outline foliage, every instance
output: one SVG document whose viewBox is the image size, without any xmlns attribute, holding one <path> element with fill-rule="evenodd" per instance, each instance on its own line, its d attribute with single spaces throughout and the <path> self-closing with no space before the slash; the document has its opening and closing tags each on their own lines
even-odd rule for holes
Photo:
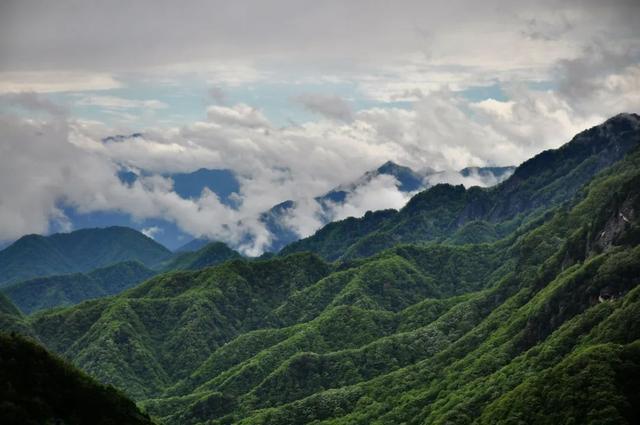
<svg viewBox="0 0 640 425">
<path fill-rule="evenodd" d="M 17 335 L 0 334 L 0 414 L 3 424 L 42 424 L 46 423 L 85 424 L 152 424 L 150 418 L 139 411 L 135 404 L 112 387 L 101 385 L 63 361 L 50 354 L 37 344 Z"/>
<path fill-rule="evenodd" d="M 156 273 L 136 261 L 128 261 L 97 269 L 85 274 L 79 273 L 64 275 L 57 275 L 23 281 L 2 289 L 3 293 L 7 295 L 18 307 L 24 314 L 30 314 L 36 311 L 55 307 L 75 305 L 85 300 L 114 295 L 147 279 Z"/>
</svg>

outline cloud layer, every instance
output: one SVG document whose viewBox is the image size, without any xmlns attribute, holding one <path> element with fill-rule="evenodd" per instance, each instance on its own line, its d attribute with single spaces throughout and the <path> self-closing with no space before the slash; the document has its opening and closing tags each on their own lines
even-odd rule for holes
<svg viewBox="0 0 640 425">
<path fill-rule="evenodd" d="M 222 240 L 253 256 L 268 248 L 271 236 L 259 219 L 260 214 L 285 199 L 297 202 L 284 221 L 302 237 L 312 233 L 320 224 L 314 198 L 390 160 L 417 169 L 444 170 L 431 180 L 469 184 L 488 183 L 472 175 L 464 179 L 451 172 L 468 166 L 515 165 L 544 149 L 559 147 L 578 132 L 622 111 L 640 112 L 640 46 L 638 1 L 505 1 L 474 2 L 294 1 L 252 2 L 192 1 L 187 8 L 172 1 L 98 2 L 8 0 L 0 6 L 0 152 L 0 241 L 72 226 L 63 211 L 70 206 L 81 212 L 117 211 L 138 219 L 159 218 L 173 222 L 188 234 Z M 173 190 L 169 173 L 194 171 L 200 168 L 232 169 L 241 185 L 231 208 L 206 189 L 197 199 L 181 199 Z M 369 209 L 401 208 L 409 196 L 398 191 L 393 178 L 382 176 L 361 187 L 333 212 L 336 218 L 361 215 Z M 166 116 L 176 103 L 182 108 L 188 82 L 204 82 L 193 118 Z M 284 126 L 274 120 L 271 107 L 280 101 L 304 116 Z M 124 168 L 141 174 L 133 184 L 122 183 L 116 174 Z M 270 83 L 288 90 L 261 97 L 254 95 Z M 111 139 L 105 137 L 141 131 L 142 136 Z M 160 230 L 146 227 L 147 234 L 158 235 Z"/>
</svg>

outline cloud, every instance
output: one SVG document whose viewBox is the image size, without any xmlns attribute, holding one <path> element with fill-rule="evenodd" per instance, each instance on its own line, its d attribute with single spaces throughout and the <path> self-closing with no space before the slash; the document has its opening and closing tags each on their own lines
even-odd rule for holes
<svg viewBox="0 0 640 425">
<path fill-rule="evenodd" d="M 155 239 L 155 236 L 164 232 L 164 229 L 161 228 L 156 226 L 150 226 L 152 227 L 143 228 L 141 231 L 144 235 L 150 238 Z"/>
<path fill-rule="evenodd" d="M 227 96 L 225 92 L 222 88 L 218 87 L 213 87 L 209 89 L 209 96 L 213 99 L 216 104 L 223 105 L 227 103 Z"/>
<path fill-rule="evenodd" d="M 0 93 L 36 92 L 41 93 L 71 92 L 82 91 L 91 91 L 115 89 L 122 87 L 122 83 L 117 80 L 113 75 L 106 73 L 94 72 L 90 73 L 78 71 L 66 71 L 40 71 L 0 72 Z"/>
<path fill-rule="evenodd" d="M 637 2 L 629 1 L 600 2 L 596 1 L 519 0 L 506 2 L 500 0 L 439 2 L 414 0 L 401 0 L 395 3 L 354 0 L 347 4 L 337 0 L 324 1 L 321 6 L 310 0 L 279 0 L 238 5 L 220 0 L 190 2 L 189 7 L 170 1 L 114 1 L 107 4 L 61 0 L 51 4 L 33 0 L 6 0 L 0 18 L 0 51 L 4 52 L 0 70 L 10 72 L 37 71 L 58 72 L 81 69 L 94 74 L 116 75 L 120 72 L 158 71 L 198 72 L 207 66 L 213 85 L 224 81 L 242 84 L 274 71 L 279 75 L 314 74 L 370 77 L 369 89 L 373 89 L 377 80 L 386 84 L 380 89 L 398 94 L 420 87 L 424 89 L 442 83 L 464 84 L 459 74 L 477 81 L 510 75 L 545 75 L 559 59 L 571 57 L 580 51 L 583 42 L 604 34 L 617 45 L 638 37 L 634 29 L 639 13 Z M 67 85 L 76 81 L 68 78 Z"/>
<path fill-rule="evenodd" d="M 640 111 L 640 70 L 636 24 L 639 8 L 631 2 L 568 1 L 446 2 L 401 1 L 401 5 L 366 1 L 313 3 L 288 0 L 254 4 L 249 8 L 229 2 L 196 2 L 189 8 L 170 2 L 84 3 L 75 5 L 73 15 L 57 1 L 55 6 L 28 1 L 8 1 L 0 15 L 0 92 L 12 92 L 0 100 L 9 106 L 0 108 L 0 240 L 70 226 L 62 207 L 71 206 L 82 212 L 119 211 L 140 218 L 161 218 L 172 222 L 189 234 L 223 240 L 249 254 L 258 254 L 270 244 L 271 236 L 258 219 L 261 213 L 284 200 L 294 200 L 297 206 L 283 221 L 301 236 L 311 234 L 320 224 L 316 197 L 390 160 L 418 169 L 429 167 L 444 171 L 432 179 L 467 184 L 491 184 L 475 174 L 461 180 L 453 171 L 469 166 L 514 165 L 545 149 L 558 147 L 578 132 L 622 110 Z M 141 128 L 142 137 L 125 138 L 118 143 L 102 143 L 104 137 L 133 132 L 70 116 L 68 111 L 36 93 L 16 94 L 24 89 L 39 92 L 94 91 L 120 87 L 128 81 L 178 81 L 195 75 L 217 89 L 208 94 L 214 101 L 198 121 L 184 121 L 172 128 Z M 195 171 L 199 168 L 233 169 L 241 185 L 234 208 L 222 204 L 215 194 L 206 190 L 199 199 L 182 199 L 175 193 L 166 173 Z M 296 84 L 294 101 L 325 119 L 281 127 L 269 119 L 268 101 L 251 96 L 257 84 L 264 82 Z M 369 209 L 400 208 L 409 197 L 398 191 L 392 178 L 383 175 L 350 195 L 344 205 L 334 206 L 335 218 L 364 214 Z M 82 105 L 98 106 L 135 124 L 140 109 L 162 109 L 163 102 L 93 94 L 74 97 Z M 498 85 L 506 98 L 471 100 L 462 91 L 469 87 Z M 142 177 L 129 186 L 121 183 L 116 173 L 123 168 L 139 172 Z M 232 88 L 248 93 L 243 102 L 233 104 L 224 94 Z M 353 104 L 334 94 L 349 86 L 359 98 Z M 324 92 L 322 84 L 335 84 Z"/>
<path fill-rule="evenodd" d="M 207 110 L 208 121 L 213 124 L 225 126 L 223 125 L 236 126 L 246 128 L 253 128 L 269 127 L 269 123 L 265 116 L 257 109 L 244 104 L 238 104 L 232 107 L 216 106 L 210 106 Z"/>
<path fill-rule="evenodd" d="M 413 194 L 401 192 L 398 188 L 398 183 L 394 177 L 389 175 L 380 175 L 368 181 L 365 185 L 357 187 L 356 190 L 349 194 L 344 204 L 335 204 L 331 207 L 333 219 L 340 220 L 349 217 L 361 217 L 368 211 L 375 211 L 385 209 L 401 209 L 408 201 Z"/>
<path fill-rule="evenodd" d="M 298 103 L 310 112 L 318 114 L 327 118 L 345 122 L 349 122 L 353 120 L 353 112 L 351 106 L 341 97 L 334 95 L 327 95 L 316 93 L 306 93 L 293 97 L 292 100 L 296 103 Z"/>
<path fill-rule="evenodd" d="M 0 94 L 0 105 L 2 104 L 15 106 L 34 112 L 45 112 L 52 115 L 59 116 L 68 114 L 68 110 L 60 105 L 51 101 L 50 99 L 40 94 L 33 92 L 19 92 L 17 93 L 12 93 Z"/>
<path fill-rule="evenodd" d="M 129 99 L 112 96 L 88 96 L 82 98 L 75 102 L 76 105 L 83 106 L 96 106 L 111 109 L 130 109 L 134 108 L 151 109 L 163 109 L 168 107 L 167 104 L 158 100 L 143 100 Z"/>
</svg>

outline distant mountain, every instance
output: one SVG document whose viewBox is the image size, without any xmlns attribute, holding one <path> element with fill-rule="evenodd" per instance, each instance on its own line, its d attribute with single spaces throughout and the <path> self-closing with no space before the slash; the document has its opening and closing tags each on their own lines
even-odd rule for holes
<svg viewBox="0 0 640 425">
<path fill-rule="evenodd" d="M 402 192 L 412 192 L 423 189 L 426 187 L 425 176 L 434 172 L 430 170 L 423 174 L 420 174 L 407 167 L 399 165 L 389 160 L 375 170 L 366 172 L 364 175 L 355 181 L 345 185 L 339 186 L 326 194 L 316 199 L 322 206 L 329 202 L 338 203 L 344 203 L 348 195 L 354 192 L 359 188 L 369 183 L 378 176 L 385 175 L 396 177 L 397 182 L 397 188 Z"/>
<path fill-rule="evenodd" d="M 0 416 L 3 424 L 12 425 L 60 424 L 77 425 L 91 424 L 100 425 L 123 424 L 153 424 L 149 416 L 139 411 L 135 404 L 115 389 L 98 383 L 64 361 L 49 353 L 36 343 L 21 336 L 0 334 L 0 401 Z"/>
<path fill-rule="evenodd" d="M 202 248 L 213 241 L 205 238 L 195 238 L 183 245 L 174 250 L 175 253 L 188 252 L 193 252 L 198 250 Z"/>
<path fill-rule="evenodd" d="M 315 199 L 321 207 L 321 211 L 317 218 L 326 225 L 334 220 L 332 212 L 334 206 L 344 204 L 349 196 L 378 177 L 384 175 L 393 176 L 396 180 L 396 186 L 400 192 L 411 193 L 430 188 L 428 177 L 437 175 L 441 173 L 432 169 L 427 169 L 419 173 L 408 167 L 399 165 L 391 161 L 388 161 L 375 170 L 367 172 L 357 180 L 348 184 L 342 185 Z M 285 218 L 297 205 L 292 201 L 286 201 L 275 206 L 261 215 L 260 219 L 266 226 L 273 237 L 270 247 L 270 251 L 277 252 L 284 247 L 300 239 L 299 235 L 286 224 Z M 508 178 L 516 168 L 508 165 L 507 167 L 469 167 L 458 172 L 462 177 L 475 177 L 496 184 Z"/>
<path fill-rule="evenodd" d="M 196 270 L 216 265 L 229 260 L 243 258 L 240 254 L 230 248 L 225 244 L 221 242 L 209 242 L 199 249 L 195 251 L 185 251 L 177 253 L 169 260 L 160 265 L 160 269 L 167 271 L 170 270 Z M 190 246 L 195 246 L 198 244 L 194 243 Z M 202 239 L 197 240 L 202 242 Z"/>
<path fill-rule="evenodd" d="M 85 300 L 108 296 L 117 294 L 153 276 L 157 273 L 136 261 L 127 261 L 91 271 L 92 272 L 49 276 L 23 281 L 6 287 L 1 290 L 23 313 L 30 314 L 36 311 L 55 307 L 75 305 Z"/>
<path fill-rule="evenodd" d="M 149 267 L 166 259 L 172 254 L 169 250 L 143 234 L 130 228 L 122 227 L 108 227 L 110 228 L 87 229 L 78 230 L 70 233 L 60 233 L 49 236 L 31 235 L 24 236 L 0 252 L 0 287 L 31 278 L 53 275 L 83 272 L 125 261 L 138 261 Z"/>
</svg>

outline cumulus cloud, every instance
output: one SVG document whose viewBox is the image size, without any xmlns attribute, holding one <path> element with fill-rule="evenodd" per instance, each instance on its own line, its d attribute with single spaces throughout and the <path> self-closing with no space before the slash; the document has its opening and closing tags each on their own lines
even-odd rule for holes
<svg viewBox="0 0 640 425">
<path fill-rule="evenodd" d="M 335 204 L 331 206 L 332 215 L 335 220 L 340 220 L 349 217 L 361 217 L 368 211 L 374 211 L 384 209 L 401 209 L 408 201 L 412 195 L 411 193 L 405 193 L 398 190 L 398 183 L 394 177 L 389 175 L 380 175 L 368 181 L 365 185 L 357 187 L 356 190 L 349 194 L 344 204 Z"/>
<path fill-rule="evenodd" d="M 257 109 L 244 104 L 237 104 L 232 107 L 216 106 L 211 106 L 207 109 L 208 121 L 213 124 L 224 126 L 226 125 L 247 128 L 254 128 L 269 127 L 269 123 L 265 116 Z"/>
</svg>

